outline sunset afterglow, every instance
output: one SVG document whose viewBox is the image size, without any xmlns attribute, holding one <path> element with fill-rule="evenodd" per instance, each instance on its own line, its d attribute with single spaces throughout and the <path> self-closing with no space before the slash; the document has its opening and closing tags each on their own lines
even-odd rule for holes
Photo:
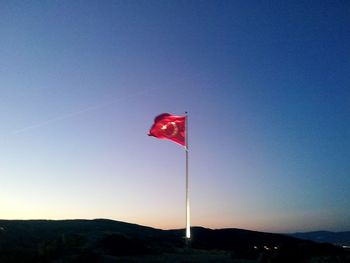
<svg viewBox="0 0 350 263">
<path fill-rule="evenodd" d="M 239 228 L 276 232 L 323 230 L 340 231 L 350 229 L 350 133 L 350 117 L 349 3 L 338 1 L 291 1 L 266 3 L 257 1 L 3 1 L 0 10 L 0 100 L 0 176 L 1 180 L 0 203 L 0 219 L 44 219 L 107 218 L 165 229 L 184 228 L 186 224 L 184 135 L 178 122 L 170 122 L 160 127 L 176 139 L 179 144 L 147 136 L 157 114 L 168 113 L 183 117 L 188 110 L 188 129 L 191 214 L 191 224 L 211 228 Z"/>
</svg>

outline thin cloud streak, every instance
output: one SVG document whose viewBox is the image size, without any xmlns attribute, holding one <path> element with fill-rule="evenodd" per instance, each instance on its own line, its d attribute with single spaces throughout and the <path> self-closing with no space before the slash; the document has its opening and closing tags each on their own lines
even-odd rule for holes
<svg viewBox="0 0 350 263">
<path fill-rule="evenodd" d="M 67 119 L 83 114 L 101 109 L 114 104 L 125 100 L 143 95 L 151 91 L 159 89 L 157 88 L 152 88 L 154 89 L 149 89 L 132 94 L 125 96 L 121 98 L 117 98 L 113 100 L 103 103 L 92 106 L 76 111 L 63 115 L 44 121 L 36 124 L 30 125 L 14 131 L 11 133 L 14 135 L 19 134 L 48 125 L 52 123 L 53 123 Z"/>
<path fill-rule="evenodd" d="M 45 126 L 49 124 L 64 120 L 70 118 L 89 112 L 101 109 L 121 101 L 123 101 L 131 98 L 140 96 L 152 91 L 159 90 L 162 88 L 151 88 L 146 90 L 145 90 L 135 93 L 127 95 L 121 98 L 117 98 L 108 102 L 103 103 L 88 107 L 84 109 L 76 111 L 60 116 L 51 119 L 35 124 L 27 126 L 17 130 L 13 131 L 12 134 L 15 135 Z M 187 81 L 190 77 L 185 77 L 181 78 L 176 81 L 172 82 L 172 84 L 176 83 L 175 84 Z M 192 79 L 199 76 L 203 74 L 203 72 L 199 72 L 191 76 L 191 80 Z"/>
</svg>

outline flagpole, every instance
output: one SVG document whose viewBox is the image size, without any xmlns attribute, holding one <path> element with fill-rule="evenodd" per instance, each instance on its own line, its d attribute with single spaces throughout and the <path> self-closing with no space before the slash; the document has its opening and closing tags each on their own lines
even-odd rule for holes
<svg viewBox="0 0 350 263">
<path fill-rule="evenodd" d="M 186 162 L 186 239 L 189 240 L 191 236 L 190 229 L 190 212 L 189 193 L 189 161 L 188 163 L 189 156 L 188 137 L 188 114 L 189 113 L 185 112 L 186 117 L 185 120 L 185 142 Z"/>
</svg>

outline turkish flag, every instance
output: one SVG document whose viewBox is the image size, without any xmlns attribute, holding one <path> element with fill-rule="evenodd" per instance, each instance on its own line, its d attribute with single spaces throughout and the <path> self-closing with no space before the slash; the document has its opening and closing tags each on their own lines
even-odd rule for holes
<svg viewBox="0 0 350 263">
<path fill-rule="evenodd" d="M 154 123 L 149 132 L 148 136 L 153 136 L 160 139 L 166 139 L 171 140 L 181 145 L 185 146 L 186 144 L 185 138 L 186 138 L 185 128 L 186 124 L 186 116 L 178 116 L 172 115 L 168 113 L 163 113 L 155 118 Z"/>
</svg>

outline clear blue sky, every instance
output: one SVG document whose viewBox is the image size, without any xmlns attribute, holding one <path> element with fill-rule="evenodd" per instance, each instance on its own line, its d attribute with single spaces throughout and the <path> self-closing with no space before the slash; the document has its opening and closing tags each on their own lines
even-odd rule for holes
<svg viewBox="0 0 350 263">
<path fill-rule="evenodd" d="M 350 1 L 0 1 L 0 218 L 15 219 L 44 218 L 52 219 L 75 218 L 107 218 L 163 228 L 179 228 L 185 225 L 185 154 L 182 148 L 171 142 L 148 137 L 147 133 L 156 115 L 167 112 L 179 115 L 189 111 L 190 153 L 190 169 L 192 224 L 215 228 L 233 227 L 276 232 L 287 232 L 325 229 L 337 231 L 350 230 L 350 51 Z"/>
</svg>

